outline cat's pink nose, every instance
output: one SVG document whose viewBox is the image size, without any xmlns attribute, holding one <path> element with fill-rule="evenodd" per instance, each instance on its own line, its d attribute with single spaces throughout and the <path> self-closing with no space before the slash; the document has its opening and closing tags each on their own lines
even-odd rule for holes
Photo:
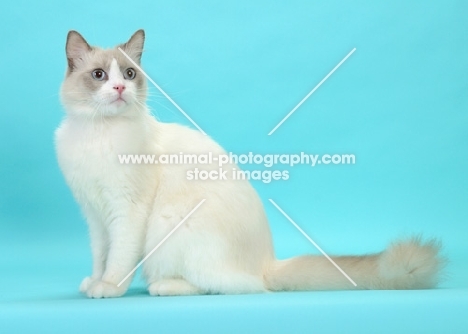
<svg viewBox="0 0 468 334">
<path fill-rule="evenodd" d="M 125 89 L 125 86 L 123 85 L 115 85 L 113 88 L 118 91 L 119 95 L 121 95 Z"/>
</svg>

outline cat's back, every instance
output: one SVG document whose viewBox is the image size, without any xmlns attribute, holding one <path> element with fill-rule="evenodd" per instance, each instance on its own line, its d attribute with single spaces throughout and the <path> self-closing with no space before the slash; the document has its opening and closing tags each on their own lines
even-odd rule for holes
<svg viewBox="0 0 468 334">
<path fill-rule="evenodd" d="M 181 153 L 206 154 L 210 152 L 214 154 L 224 154 L 225 152 L 220 145 L 209 136 L 204 134 L 201 132 L 176 123 L 157 123 L 158 131 L 158 144 L 161 148 L 161 153 L 169 154 L 173 153 L 176 154 Z"/>
</svg>

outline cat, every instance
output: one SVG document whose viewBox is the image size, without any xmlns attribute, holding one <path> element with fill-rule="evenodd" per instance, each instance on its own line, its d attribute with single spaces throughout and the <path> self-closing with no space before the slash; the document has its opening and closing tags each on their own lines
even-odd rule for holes
<svg viewBox="0 0 468 334">
<path fill-rule="evenodd" d="M 351 289 L 418 289 L 431 288 L 437 285 L 444 259 L 440 255 L 439 242 L 435 240 L 424 241 L 417 237 L 395 242 L 381 253 L 361 256 L 337 256 L 332 258 L 358 285 L 352 285 L 325 257 L 308 255 L 285 260 L 275 260 L 271 234 L 262 203 L 253 187 L 247 180 L 187 180 L 186 172 L 198 167 L 204 170 L 218 170 L 217 163 L 207 165 L 120 164 L 117 156 L 124 154 L 199 154 L 211 152 L 215 157 L 226 153 L 214 140 L 198 131 L 180 125 L 160 123 L 150 113 L 146 105 L 147 88 L 144 76 L 133 63 L 140 65 L 145 37 L 144 30 L 137 30 L 127 42 L 111 50 L 92 46 L 76 31 L 69 31 L 66 42 L 67 71 L 61 89 L 61 100 L 66 112 L 65 117 L 55 133 L 56 150 L 59 166 L 88 223 L 93 261 L 92 274 L 81 282 L 80 291 L 91 298 L 119 297 L 125 294 L 133 276 L 119 284 L 124 278 L 191 210 L 204 200 L 202 204 L 173 235 L 142 264 L 150 295 L 236 294 L 275 291 Z M 224 167 L 225 171 L 238 167 L 230 161 Z"/>
</svg>

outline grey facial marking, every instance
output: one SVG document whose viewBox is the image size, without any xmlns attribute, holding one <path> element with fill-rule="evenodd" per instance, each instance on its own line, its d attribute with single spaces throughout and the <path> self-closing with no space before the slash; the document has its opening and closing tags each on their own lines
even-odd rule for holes
<svg viewBox="0 0 468 334">
<path fill-rule="evenodd" d="M 96 91 L 104 84 L 105 80 L 101 81 L 95 80 L 92 76 L 90 72 L 87 72 L 83 73 L 83 82 L 86 87 L 87 88 L 91 91 L 95 92 Z"/>
</svg>

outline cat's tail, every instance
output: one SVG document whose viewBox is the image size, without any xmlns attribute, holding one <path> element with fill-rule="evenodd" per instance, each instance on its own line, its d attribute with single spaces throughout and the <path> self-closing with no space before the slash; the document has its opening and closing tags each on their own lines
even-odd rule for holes
<svg viewBox="0 0 468 334">
<path fill-rule="evenodd" d="M 264 275 L 264 282 L 267 289 L 273 291 L 302 290 L 333 290 L 356 289 L 425 289 L 435 287 L 440 277 L 440 273 L 446 261 L 439 255 L 440 243 L 435 240 L 424 242 L 418 237 L 393 243 L 384 251 L 378 254 L 359 256 L 339 256 L 330 258 L 358 285 L 356 286 L 341 273 L 326 257 L 318 256 L 303 256 L 285 260 L 277 260 L 273 262 L 269 269 Z"/>
</svg>

